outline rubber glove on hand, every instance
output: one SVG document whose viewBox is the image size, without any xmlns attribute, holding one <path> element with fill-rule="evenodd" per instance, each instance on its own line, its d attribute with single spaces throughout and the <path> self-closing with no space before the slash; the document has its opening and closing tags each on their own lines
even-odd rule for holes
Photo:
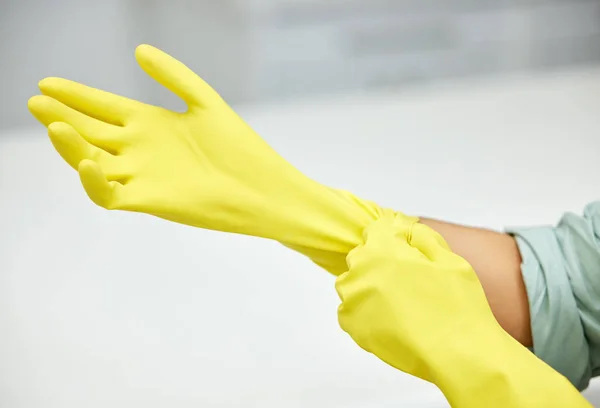
<svg viewBox="0 0 600 408">
<path fill-rule="evenodd" d="M 392 213 L 386 213 L 365 230 L 364 243 L 348 254 L 349 271 L 337 277 L 336 288 L 342 301 L 338 312 L 340 325 L 361 347 L 397 369 L 436 384 L 454 408 L 529 408 L 534 407 L 557 408 L 592 407 L 568 380 L 536 357 L 507 334 L 496 322 L 475 272 L 465 260 L 451 251 L 441 236 L 425 225 L 397 217 Z"/>
<path fill-rule="evenodd" d="M 213 89 L 183 64 L 157 49 L 144 44 L 136 49 L 137 61 L 146 73 L 184 100 L 188 107 L 186 113 L 178 113 L 132 100 L 59 78 L 46 78 L 38 84 L 43 94 L 29 99 L 29 108 L 35 117 L 49 128 L 49 135 L 56 149 L 71 166 L 78 170 L 83 186 L 93 202 L 104 208 L 148 213 L 175 222 L 208 229 L 258 236 L 276 240 L 309 256 L 317 263 L 336 274 L 346 271 L 345 255 L 359 243 L 362 230 L 381 214 L 381 208 L 371 203 L 360 200 L 349 193 L 328 188 L 308 179 L 274 151 L 233 111 Z"/>
</svg>

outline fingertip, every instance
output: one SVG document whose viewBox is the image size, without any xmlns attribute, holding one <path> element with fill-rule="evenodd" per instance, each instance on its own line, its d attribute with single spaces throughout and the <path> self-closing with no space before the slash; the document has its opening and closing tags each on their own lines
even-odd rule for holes
<svg viewBox="0 0 600 408">
<path fill-rule="evenodd" d="M 142 43 L 137 46 L 135 50 L 136 53 L 142 53 L 146 50 L 154 48 L 154 47 L 146 43 Z"/>
<path fill-rule="evenodd" d="M 70 126 L 62 122 L 54 122 L 49 124 L 47 128 L 49 137 L 53 145 L 58 152 L 62 154 L 67 137 L 70 133 L 70 129 L 72 129 Z"/>
<path fill-rule="evenodd" d="M 206 107 L 217 103 L 222 100 L 218 93 L 182 62 L 162 50 L 146 44 L 141 44 L 136 49 L 136 59 L 141 68 L 152 78 L 178 96 L 190 107 Z"/>
<path fill-rule="evenodd" d="M 48 77 L 41 80 L 38 84 L 38 86 L 43 95 L 47 95 L 53 97 L 62 91 L 70 85 L 72 81 L 63 78 L 55 77 Z"/>
<path fill-rule="evenodd" d="M 83 159 L 78 166 L 78 170 L 82 184 L 89 198 L 98 206 L 108 209 L 112 208 L 113 189 L 111 185 L 107 180 L 99 165 L 95 162 L 88 159 Z"/>
<path fill-rule="evenodd" d="M 49 134 L 55 135 L 59 135 L 71 133 L 76 132 L 74 128 L 68 124 L 64 122 L 53 122 L 48 126 L 48 130 Z"/>
<path fill-rule="evenodd" d="M 156 52 L 158 49 L 148 44 L 141 44 L 136 47 L 135 52 L 135 56 L 138 61 L 145 60 L 147 59 L 149 55 Z"/>
<path fill-rule="evenodd" d="M 42 91 L 43 91 L 51 86 L 51 85 L 55 80 L 55 78 L 53 77 L 47 77 L 38 82 L 38 88 Z"/>
<path fill-rule="evenodd" d="M 160 71 L 160 60 L 158 56 L 157 49 L 147 44 L 142 44 L 137 47 L 135 51 L 135 56 L 136 60 L 139 65 L 148 75 L 157 80 L 157 71 Z"/>
<path fill-rule="evenodd" d="M 75 129 L 66 123 L 62 122 L 53 122 L 48 127 L 48 135 L 53 146 L 63 159 L 73 168 L 77 170 L 81 160 L 89 156 L 89 146 L 83 139 Z"/>
<path fill-rule="evenodd" d="M 58 101 L 52 97 L 44 94 L 36 95 L 30 98 L 28 102 L 28 106 L 35 109 L 40 110 L 50 109 L 52 107 L 56 106 Z"/>
<path fill-rule="evenodd" d="M 27 104 L 29 111 L 33 113 L 37 111 L 42 105 L 44 101 L 43 100 L 45 97 L 42 95 L 36 95 L 30 98 L 29 97 Z"/>
<path fill-rule="evenodd" d="M 356 261 L 356 257 L 359 256 L 365 245 L 361 244 L 349 251 L 347 255 L 346 256 L 346 264 L 349 270 L 353 269 L 355 267 Z"/>
<path fill-rule="evenodd" d="M 50 109 L 52 103 L 52 99 L 47 96 L 43 95 L 37 95 L 30 98 L 27 103 L 28 109 L 33 116 L 46 127 L 51 122 L 47 113 Z"/>
</svg>

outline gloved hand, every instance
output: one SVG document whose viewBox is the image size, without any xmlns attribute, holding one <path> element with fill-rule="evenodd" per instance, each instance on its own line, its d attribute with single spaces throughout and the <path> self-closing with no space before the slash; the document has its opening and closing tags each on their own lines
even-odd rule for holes
<svg viewBox="0 0 600 408">
<path fill-rule="evenodd" d="M 540 360 L 506 333 L 495 320 L 475 272 L 465 260 L 452 252 L 439 234 L 423 224 L 397 217 L 392 212 L 385 212 L 382 217 L 365 229 L 364 243 L 349 253 L 347 258 L 349 270 L 337 277 L 336 288 L 342 302 L 338 312 L 340 325 L 361 347 L 397 369 L 436 384 L 446 397 L 453 408 L 529 408 L 534 407 L 557 408 L 591 407 L 568 380 Z"/>
<path fill-rule="evenodd" d="M 85 190 L 93 202 L 104 208 L 141 212 L 184 224 L 209 229 L 258 236 L 276 240 L 309 256 L 317 263 L 336 275 L 346 270 L 345 255 L 359 243 L 362 230 L 382 212 L 377 205 L 358 199 L 349 193 L 328 188 L 304 176 L 268 146 L 222 99 L 212 88 L 180 62 L 151 46 L 143 45 L 136 49 L 136 60 L 148 74 L 184 100 L 189 108 L 186 113 L 178 113 L 132 100 L 59 78 L 45 78 L 39 85 L 43 95 L 32 97 L 28 105 L 33 115 L 49 128 L 49 135 L 56 149 L 68 163 L 78 171 Z"/>
</svg>

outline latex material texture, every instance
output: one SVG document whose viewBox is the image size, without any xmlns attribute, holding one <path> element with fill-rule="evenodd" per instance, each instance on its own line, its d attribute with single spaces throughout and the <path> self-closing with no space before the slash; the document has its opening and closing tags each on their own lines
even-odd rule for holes
<svg viewBox="0 0 600 408">
<path fill-rule="evenodd" d="M 89 87 L 62 78 L 45 78 L 39 85 L 42 94 L 29 99 L 29 109 L 38 120 L 48 127 L 52 142 L 65 161 L 78 170 L 83 187 L 93 202 L 104 208 L 148 213 L 171 221 L 208 229 L 257 236 L 276 240 L 306 255 L 335 275 L 346 270 L 345 258 L 349 250 L 358 245 L 362 230 L 380 215 L 382 210 L 375 204 L 362 200 L 347 192 L 326 187 L 306 177 L 280 156 L 238 116 L 210 86 L 183 64 L 161 51 L 148 45 L 141 45 L 136 50 L 136 59 L 146 73 L 184 100 L 188 108 L 184 113 L 175 112 Z"/>
<path fill-rule="evenodd" d="M 591 406 L 568 380 L 536 357 L 507 334 L 497 323 L 488 304 L 483 290 L 473 269 L 464 259 L 453 253 L 440 235 L 426 225 L 397 216 L 392 212 L 385 212 L 382 217 L 365 229 L 363 243 L 348 254 L 349 271 L 337 277 L 336 288 L 342 301 L 338 313 L 340 325 L 359 346 L 396 368 L 435 384 L 440 388 L 452 406 L 463 408 L 555 407 L 570 408 Z"/>
</svg>

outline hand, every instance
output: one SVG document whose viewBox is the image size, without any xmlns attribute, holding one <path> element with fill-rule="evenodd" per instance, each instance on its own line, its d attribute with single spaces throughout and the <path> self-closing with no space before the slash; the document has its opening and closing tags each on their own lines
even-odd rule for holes
<svg viewBox="0 0 600 408">
<path fill-rule="evenodd" d="M 361 346 L 395 368 L 433 383 L 438 386 L 453 408 L 518 408 L 541 407 L 555 408 L 576 407 L 587 408 L 592 407 L 566 379 L 507 334 L 496 321 L 473 269 L 464 259 L 452 253 L 441 236 L 425 225 L 386 213 L 365 230 L 364 243 L 347 254 L 349 270 L 337 277 L 336 288 L 342 301 L 339 310 L 339 324 Z"/>
<path fill-rule="evenodd" d="M 283 199 L 292 195 L 281 193 L 309 182 L 275 152 L 234 113 L 214 90 L 185 66 L 157 49 L 146 45 L 137 48 L 136 57 L 140 65 L 149 75 L 183 99 L 189 108 L 185 113 L 174 112 L 87 87 L 64 79 L 48 78 L 39 83 L 43 96 L 35 96 L 29 102 L 29 107 L 34 116 L 49 127 L 50 135 L 57 150 L 70 165 L 79 170 L 82 183 L 91 200 L 103 208 L 145 212 L 174 221 L 195 226 L 233 232 L 257 232 L 257 226 L 265 222 L 282 203 L 271 200 L 273 196 Z"/>
<path fill-rule="evenodd" d="M 306 255 L 335 275 L 346 270 L 345 255 L 357 245 L 364 227 L 379 216 L 381 209 L 374 204 L 359 199 L 349 193 L 328 188 L 305 177 L 268 146 L 222 99 L 211 87 L 180 62 L 151 46 L 143 45 L 136 49 L 136 60 L 148 74 L 184 100 L 188 107 L 186 113 L 178 113 L 122 97 L 59 78 L 46 78 L 39 83 L 42 94 L 29 99 L 29 108 L 33 115 L 49 129 L 49 136 L 60 155 L 78 172 L 85 190 L 93 202 L 104 208 L 148 213 L 175 222 L 215 230 L 253 235 L 276 240 Z"/>
<path fill-rule="evenodd" d="M 487 347 L 488 340 L 502 331 L 494 318 L 476 274 L 468 263 L 450 250 L 441 236 L 425 225 L 386 214 L 365 230 L 365 243 L 349 253 L 347 259 L 349 271 L 339 276 L 336 281 L 336 288 L 342 302 L 338 312 L 340 325 L 354 340 L 359 346 L 400 370 L 428 381 L 433 381 L 432 372 L 433 365 L 443 361 L 445 355 L 470 348 L 473 343 L 475 348 L 468 350 L 467 355 L 479 347 Z"/>
</svg>

